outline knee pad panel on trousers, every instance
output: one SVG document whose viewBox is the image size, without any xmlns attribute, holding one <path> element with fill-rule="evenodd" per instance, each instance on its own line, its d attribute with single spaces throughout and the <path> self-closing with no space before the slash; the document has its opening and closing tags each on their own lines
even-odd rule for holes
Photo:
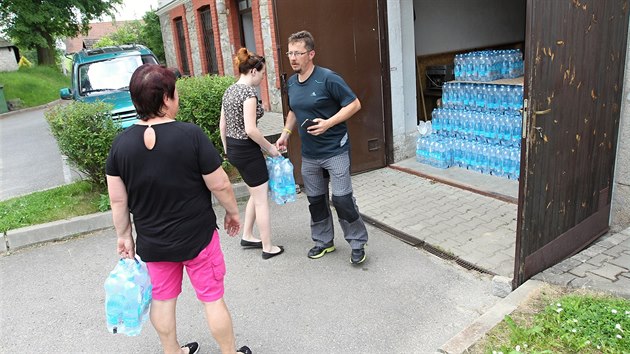
<svg viewBox="0 0 630 354">
<path fill-rule="evenodd" d="M 311 216 L 313 222 L 317 222 L 322 221 L 326 219 L 330 216 L 330 210 L 327 204 L 326 197 L 325 195 L 321 195 L 313 197 L 309 196 L 307 198 L 309 202 L 309 209 Z"/>
<path fill-rule="evenodd" d="M 337 212 L 338 217 L 343 220 L 347 221 L 349 223 L 356 221 L 359 217 L 358 212 L 355 207 L 352 193 L 342 196 L 332 196 L 332 202 Z"/>
</svg>

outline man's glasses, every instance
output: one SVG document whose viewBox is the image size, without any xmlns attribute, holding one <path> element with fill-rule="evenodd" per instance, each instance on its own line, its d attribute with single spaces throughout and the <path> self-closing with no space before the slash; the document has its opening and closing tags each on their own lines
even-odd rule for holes
<svg viewBox="0 0 630 354">
<path fill-rule="evenodd" d="M 287 57 L 300 57 L 305 54 L 309 52 L 307 51 L 301 52 L 293 51 L 289 51 L 291 52 L 286 52 Z"/>
</svg>

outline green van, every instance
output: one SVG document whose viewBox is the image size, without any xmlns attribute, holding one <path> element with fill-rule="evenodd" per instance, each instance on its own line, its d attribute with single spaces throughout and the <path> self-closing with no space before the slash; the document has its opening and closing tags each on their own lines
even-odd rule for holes
<svg viewBox="0 0 630 354">
<path fill-rule="evenodd" d="M 130 95 L 128 86 L 133 72 L 141 65 L 147 63 L 158 64 L 157 58 L 147 47 L 140 45 L 121 45 L 80 51 L 73 55 L 71 88 L 64 88 L 60 90 L 61 99 L 72 99 L 84 102 L 93 102 L 98 100 L 115 105 L 110 115 L 125 128 L 135 123 L 137 116 Z"/>
</svg>

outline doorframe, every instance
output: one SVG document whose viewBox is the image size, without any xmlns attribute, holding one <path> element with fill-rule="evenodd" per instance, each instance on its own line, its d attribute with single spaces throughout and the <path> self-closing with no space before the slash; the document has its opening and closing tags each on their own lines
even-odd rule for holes
<svg viewBox="0 0 630 354">
<path fill-rule="evenodd" d="M 393 119 L 392 110 L 390 65 L 389 34 L 389 30 L 387 0 L 377 0 L 377 7 L 379 11 L 379 37 L 381 52 L 381 67 L 383 111 L 384 139 L 384 144 L 386 149 L 385 158 L 385 167 L 394 163 Z"/>
</svg>

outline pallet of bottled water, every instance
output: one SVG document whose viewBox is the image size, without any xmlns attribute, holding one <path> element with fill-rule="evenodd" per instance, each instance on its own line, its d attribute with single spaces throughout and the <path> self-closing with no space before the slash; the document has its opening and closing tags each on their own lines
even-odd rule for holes
<svg viewBox="0 0 630 354">
<path fill-rule="evenodd" d="M 523 100 L 523 85 L 506 85 L 479 83 L 447 82 L 443 87 L 442 107 L 432 110 L 431 129 L 420 129 L 420 135 L 417 140 L 416 153 L 418 161 L 439 168 L 447 168 L 455 166 L 482 173 L 517 180 L 520 172 L 520 154 L 522 127 L 522 117 L 520 112 Z"/>
</svg>

